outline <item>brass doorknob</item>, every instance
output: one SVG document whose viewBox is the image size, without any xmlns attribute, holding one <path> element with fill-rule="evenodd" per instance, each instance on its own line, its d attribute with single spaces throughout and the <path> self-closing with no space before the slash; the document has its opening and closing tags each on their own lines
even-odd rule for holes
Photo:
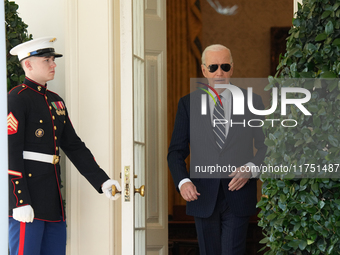
<svg viewBox="0 0 340 255">
<path fill-rule="evenodd" d="M 114 185 L 112 185 L 112 196 L 115 196 L 117 192 L 118 193 L 121 193 L 121 191 L 117 190 L 116 186 Z"/>
<path fill-rule="evenodd" d="M 140 193 L 140 194 L 143 198 L 145 195 L 145 185 L 143 185 L 139 188 L 135 188 L 135 193 Z"/>
</svg>

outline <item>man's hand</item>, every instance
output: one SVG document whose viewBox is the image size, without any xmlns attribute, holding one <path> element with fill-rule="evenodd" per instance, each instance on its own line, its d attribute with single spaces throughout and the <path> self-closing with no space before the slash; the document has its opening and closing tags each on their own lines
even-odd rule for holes
<svg viewBox="0 0 340 255">
<path fill-rule="evenodd" d="M 13 219 L 17 220 L 17 221 L 30 223 L 33 222 L 34 218 L 34 212 L 32 207 L 30 206 L 32 205 L 27 205 L 13 209 Z"/>
<path fill-rule="evenodd" d="M 249 167 L 245 165 L 236 169 L 237 170 L 228 176 L 233 178 L 230 182 L 228 186 L 230 191 L 233 191 L 241 189 L 248 181 L 252 174 Z"/>
<path fill-rule="evenodd" d="M 102 186 L 102 190 L 105 195 L 111 200 L 116 200 L 120 197 L 121 193 L 116 193 L 115 196 L 112 196 L 112 185 L 113 185 L 118 189 L 116 190 L 121 191 L 121 188 L 118 182 L 119 181 L 108 179 L 110 180 L 105 181 Z"/>
<path fill-rule="evenodd" d="M 196 187 L 192 182 L 186 182 L 181 186 L 180 193 L 184 200 L 188 201 L 188 202 L 192 201 L 197 200 L 200 193 L 197 192 Z"/>
</svg>

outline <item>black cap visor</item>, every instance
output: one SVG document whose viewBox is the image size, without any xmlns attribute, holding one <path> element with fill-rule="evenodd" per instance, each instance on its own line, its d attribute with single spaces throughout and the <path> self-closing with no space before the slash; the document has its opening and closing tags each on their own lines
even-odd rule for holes
<svg viewBox="0 0 340 255">
<path fill-rule="evenodd" d="M 36 51 L 30 52 L 28 57 L 27 55 L 27 57 L 20 60 L 21 61 L 28 58 L 33 56 L 40 57 L 45 57 L 54 56 L 56 58 L 64 56 L 61 54 L 56 53 L 54 49 L 55 48 L 46 48 L 44 49 L 40 49 Z"/>
</svg>

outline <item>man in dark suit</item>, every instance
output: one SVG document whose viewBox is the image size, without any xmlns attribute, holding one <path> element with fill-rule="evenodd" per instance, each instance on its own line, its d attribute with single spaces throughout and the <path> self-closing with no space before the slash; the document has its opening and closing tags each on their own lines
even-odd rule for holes
<svg viewBox="0 0 340 255">
<path fill-rule="evenodd" d="M 264 143 L 264 135 L 260 124 L 262 117 L 254 115 L 247 107 L 247 93 L 242 89 L 244 97 L 244 113 L 240 115 L 233 114 L 233 98 L 229 89 L 221 88 L 214 90 L 215 84 L 228 84 L 233 72 L 234 66 L 230 50 L 223 45 L 211 45 L 205 49 L 202 55 L 202 63 L 201 67 L 203 74 L 208 80 L 210 94 L 217 92 L 216 102 L 209 96 L 207 115 L 202 114 L 202 96 L 206 93 L 200 89 L 180 99 L 173 133 L 168 154 L 168 163 L 176 188 L 187 202 L 187 214 L 195 217 L 195 221 L 201 255 L 216 255 L 221 254 L 226 255 L 241 255 L 245 253 L 246 237 L 249 217 L 256 213 L 256 177 L 259 173 L 259 167 L 262 163 L 266 152 L 266 147 Z M 252 93 L 254 108 L 260 110 L 264 109 L 261 97 Z M 190 177 L 186 167 L 185 159 L 191 154 L 190 167 Z M 254 145 L 257 151 L 254 155 Z"/>
</svg>

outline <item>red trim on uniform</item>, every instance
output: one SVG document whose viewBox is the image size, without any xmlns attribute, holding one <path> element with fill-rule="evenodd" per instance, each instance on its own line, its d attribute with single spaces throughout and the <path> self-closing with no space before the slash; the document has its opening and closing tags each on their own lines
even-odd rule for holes
<svg viewBox="0 0 340 255">
<path fill-rule="evenodd" d="M 58 175 L 56 167 L 56 165 L 54 165 L 56 178 L 58 187 L 59 194 L 61 207 L 63 219 L 65 222 L 65 217 L 63 203 L 60 187 L 60 185 L 58 179 Z M 53 117 L 51 110 L 49 108 L 50 105 L 49 105 L 48 101 L 45 96 L 45 100 L 50 113 L 51 120 L 53 128 L 55 126 L 54 121 L 52 115 Z M 56 136 L 54 128 L 52 129 L 53 135 L 54 144 L 54 148 L 56 148 L 57 144 L 56 145 L 56 140 L 54 138 Z M 57 155 L 56 149 L 53 150 L 55 150 L 55 154 Z"/>
<path fill-rule="evenodd" d="M 26 84 L 25 88 L 24 88 L 18 92 L 18 95 L 23 91 L 27 89 L 28 88 L 29 88 Z"/>
<path fill-rule="evenodd" d="M 46 90 L 47 86 L 46 85 L 42 85 L 33 80 L 26 76 L 25 79 L 26 79 L 32 82 L 33 83 L 34 83 L 45 88 Z"/>
<path fill-rule="evenodd" d="M 17 171 L 9 170 L 8 169 L 8 174 L 11 175 L 17 176 L 21 178 L 22 178 L 22 173 Z"/>
<path fill-rule="evenodd" d="M 62 220 L 52 221 L 44 219 L 36 218 L 37 217 L 33 218 L 36 220 L 40 220 L 41 221 L 54 223 L 59 222 L 61 222 Z M 64 221 L 66 220 L 63 220 L 63 222 Z"/>
<path fill-rule="evenodd" d="M 61 192 L 59 183 L 58 179 L 57 168 L 56 170 L 56 165 L 54 165 L 56 178 L 58 187 L 59 194 L 61 206 L 63 219 L 65 221 L 64 209 L 63 204 Z"/>
<path fill-rule="evenodd" d="M 24 249 L 25 237 L 25 233 L 26 223 L 24 222 L 20 222 L 20 229 L 19 244 L 19 248 L 18 255 L 23 255 L 24 253 Z"/>
<path fill-rule="evenodd" d="M 10 112 L 7 117 L 7 123 L 8 135 L 16 134 L 18 130 L 18 126 L 19 124 L 18 120 L 15 117 L 12 112 Z"/>
<path fill-rule="evenodd" d="M 28 88 L 37 93 L 42 95 L 46 95 L 42 93 L 26 85 L 27 87 Z M 44 86 L 40 85 L 38 86 L 42 86 L 42 87 Z M 21 91 L 18 93 L 19 94 Z"/>
<path fill-rule="evenodd" d="M 12 178 L 11 181 L 13 185 L 13 193 L 16 199 L 16 207 L 18 207 L 18 198 L 16 194 L 16 190 L 15 181 L 22 178 L 23 177 L 19 178 Z M 22 206 L 24 205 L 19 205 Z"/>
<path fill-rule="evenodd" d="M 12 88 L 8 93 L 10 94 L 14 89 L 18 87 L 22 87 L 23 84 L 19 85 L 18 85 Z"/>
<path fill-rule="evenodd" d="M 47 91 L 60 97 L 59 94 L 56 93 L 50 90 L 46 89 L 46 91 Z"/>
</svg>

